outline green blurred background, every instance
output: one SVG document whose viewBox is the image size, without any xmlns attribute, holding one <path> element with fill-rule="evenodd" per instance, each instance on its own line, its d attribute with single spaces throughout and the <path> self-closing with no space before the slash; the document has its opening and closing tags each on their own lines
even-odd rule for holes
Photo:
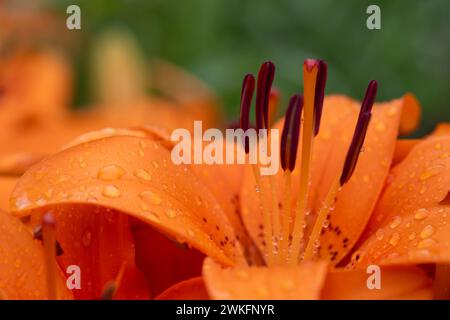
<svg viewBox="0 0 450 320">
<path fill-rule="evenodd" d="M 413 92 L 423 104 L 423 120 L 417 136 L 428 132 L 440 121 L 450 121 L 450 0 L 409 1 L 341 1 L 323 0 L 317 1 L 207 0 L 55 0 L 50 2 L 52 6 L 65 15 L 66 7 L 71 4 L 80 5 L 82 13 L 82 31 L 81 49 L 78 58 L 78 71 L 77 103 L 89 102 L 85 58 L 98 33 L 110 26 L 125 28 L 133 33 L 148 56 L 164 58 L 182 66 L 206 82 L 218 95 L 229 119 L 237 117 L 241 81 L 245 73 L 251 72 L 256 73 L 261 62 L 270 58 L 276 65 L 275 85 L 281 90 L 283 102 L 293 93 L 301 90 L 301 66 L 304 58 L 315 57 L 325 59 L 329 65 L 329 79 L 326 92 L 339 92 L 361 99 L 369 79 L 377 79 L 380 84 L 378 100 L 393 99 L 408 91 Z M 381 6 L 381 30 L 367 30 L 366 25 L 366 9 L 371 3 Z"/>
</svg>

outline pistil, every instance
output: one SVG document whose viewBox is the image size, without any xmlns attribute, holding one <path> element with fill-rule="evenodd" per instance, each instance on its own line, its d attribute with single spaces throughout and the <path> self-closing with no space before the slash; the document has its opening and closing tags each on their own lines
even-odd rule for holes
<svg viewBox="0 0 450 320">
<path fill-rule="evenodd" d="M 302 141 L 301 161 L 299 194 L 296 207 L 294 225 L 293 229 L 291 251 L 289 257 L 289 264 L 293 265 L 298 264 L 300 252 L 300 245 L 303 239 L 305 223 L 305 217 L 306 213 L 310 174 L 310 169 L 312 156 L 315 121 L 315 111 L 314 111 L 317 82 L 320 64 L 318 60 L 305 60 L 303 67 L 304 89 L 304 111 L 303 118 Z"/>
</svg>

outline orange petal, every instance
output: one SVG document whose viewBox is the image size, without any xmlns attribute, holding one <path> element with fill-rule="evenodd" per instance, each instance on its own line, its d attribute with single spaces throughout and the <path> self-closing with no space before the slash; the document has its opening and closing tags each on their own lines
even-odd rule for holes
<svg viewBox="0 0 450 320">
<path fill-rule="evenodd" d="M 174 285 L 156 297 L 155 300 L 208 300 L 209 298 L 206 290 L 204 282 L 202 277 L 198 277 L 183 281 Z"/>
<path fill-rule="evenodd" d="M 173 285 L 183 280 L 202 275 L 201 271 L 204 255 L 195 250 L 192 250 L 169 239 L 151 228 L 139 223 L 139 226 L 133 228 L 133 234 L 136 250 L 136 263 L 139 268 L 145 275 L 149 289 L 150 297 L 154 297 Z"/>
<path fill-rule="evenodd" d="M 214 257 L 223 263 L 229 265 L 244 261 L 239 244 L 236 240 L 234 232 L 223 211 L 208 189 L 202 185 L 187 167 L 173 164 L 169 150 L 157 142 L 144 138 L 122 136 L 102 139 L 75 146 L 45 159 L 25 173 L 20 180 L 12 196 L 13 210 L 17 215 L 28 215 L 32 209 L 44 210 L 61 203 L 88 204 L 119 210 L 145 222 L 179 242 L 186 243 L 206 254 Z"/>
<path fill-rule="evenodd" d="M 437 136 L 450 135 L 450 123 L 440 123 L 435 129 L 432 134 L 432 136 Z"/>
<path fill-rule="evenodd" d="M 203 274 L 206 287 L 210 297 L 214 299 L 238 299 L 267 300 L 271 299 L 276 300 L 286 299 L 305 300 L 318 299 L 326 276 L 327 268 L 327 263 L 323 261 L 317 262 L 306 262 L 298 266 L 290 267 L 281 266 L 271 267 L 245 267 L 225 268 L 215 263 L 212 259 L 208 258 L 204 262 Z"/>
<path fill-rule="evenodd" d="M 418 126 L 420 122 L 421 114 L 421 107 L 420 103 L 412 93 L 408 93 L 403 96 L 402 101 L 403 106 L 401 118 L 400 123 L 399 131 L 401 135 L 406 135 L 410 133 L 415 130 Z"/>
<path fill-rule="evenodd" d="M 0 299 L 47 299 L 47 287 L 44 269 L 45 263 L 42 246 L 39 242 L 34 240 L 29 232 L 23 224 L 17 219 L 0 210 L 0 250 Z M 62 272 L 58 269 L 59 273 L 55 275 L 58 291 L 58 297 L 61 299 L 73 299 L 72 293 L 66 287 L 66 280 Z"/>
<path fill-rule="evenodd" d="M 345 270 L 341 269 L 332 271 L 328 274 L 322 292 L 322 298 L 328 300 L 376 300 L 399 299 L 432 299 L 431 281 L 421 269 L 413 267 L 385 267 L 380 270 L 380 279 L 381 289 L 369 289 L 367 285 L 368 279 L 373 273 L 368 273 L 364 270 Z"/>
<path fill-rule="evenodd" d="M 367 240 L 359 249 L 359 257 L 358 264 L 362 266 L 371 262 L 386 264 L 425 263 L 441 262 L 446 263 L 450 262 L 450 208 L 446 202 L 450 188 L 450 136 L 443 136 L 434 138 L 429 138 L 416 145 L 404 160 L 392 170 L 388 184 L 379 202 L 364 236 Z"/>
</svg>

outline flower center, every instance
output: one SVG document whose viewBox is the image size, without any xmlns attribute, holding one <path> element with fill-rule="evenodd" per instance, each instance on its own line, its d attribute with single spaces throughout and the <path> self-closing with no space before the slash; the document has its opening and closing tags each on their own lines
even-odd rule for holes
<svg viewBox="0 0 450 320">
<path fill-rule="evenodd" d="M 304 260 L 314 259 L 317 254 L 320 243 L 320 235 L 327 222 L 327 218 L 343 185 L 348 182 L 353 173 L 364 141 L 371 116 L 371 111 L 377 91 L 377 81 L 370 81 L 361 108 L 352 140 L 340 175 L 334 178 L 333 182 L 313 222 L 311 232 L 306 240 L 305 237 L 307 202 L 310 186 L 310 176 L 312 156 L 315 138 L 319 132 L 324 98 L 325 86 L 327 75 L 327 65 L 324 61 L 308 59 L 303 63 L 304 96 L 297 94 L 291 97 L 285 117 L 281 140 L 280 157 L 283 172 L 284 186 L 282 204 L 279 209 L 276 194 L 274 176 L 263 177 L 259 174 L 258 165 L 252 165 L 253 170 L 263 214 L 264 236 L 264 257 L 267 265 L 282 264 L 295 265 Z M 256 101 L 256 129 L 265 129 L 269 127 L 273 113 L 268 105 L 275 68 L 271 62 L 264 62 L 258 74 Z M 249 127 L 249 116 L 255 81 L 253 75 L 247 74 L 244 79 L 241 95 L 241 103 L 240 126 L 245 132 Z M 300 154 L 300 172 L 298 182 L 299 190 L 294 204 L 292 194 L 293 173 L 296 164 L 298 145 L 300 136 L 302 141 L 302 146 Z M 249 147 L 246 142 L 244 151 L 249 152 Z M 270 139 L 270 131 L 267 138 Z"/>
</svg>

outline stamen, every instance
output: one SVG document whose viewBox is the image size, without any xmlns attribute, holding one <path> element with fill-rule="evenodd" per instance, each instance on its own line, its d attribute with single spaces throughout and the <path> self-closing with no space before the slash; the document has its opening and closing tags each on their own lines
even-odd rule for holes
<svg viewBox="0 0 450 320">
<path fill-rule="evenodd" d="M 320 237 L 326 218 L 334 205 L 336 197 L 341 188 L 350 178 L 356 166 L 360 151 L 366 135 L 367 129 L 371 116 L 371 110 L 375 99 L 377 88 L 377 81 L 371 81 L 368 86 L 362 105 L 352 141 L 347 154 L 341 177 L 336 178 L 327 194 L 323 203 L 317 215 L 317 217 L 310 235 L 303 259 L 312 259 L 314 255 L 314 249 Z"/>
<path fill-rule="evenodd" d="M 51 213 L 47 213 L 43 216 L 42 225 L 42 233 L 44 246 L 44 250 L 45 260 L 48 297 L 49 300 L 57 300 L 56 273 L 57 271 L 55 258 L 56 254 L 56 224 L 53 216 Z"/>
<path fill-rule="evenodd" d="M 244 78 L 242 86 L 241 96 L 240 111 L 240 127 L 244 132 L 244 133 L 248 130 L 250 125 L 249 121 L 250 115 L 251 104 L 254 90 L 255 82 L 253 75 L 247 74 Z M 247 137 L 244 138 L 244 148 L 246 153 L 250 152 L 249 151 L 249 142 Z"/>
<path fill-rule="evenodd" d="M 281 239 L 279 249 L 280 260 L 282 261 L 286 260 L 287 250 L 289 242 L 289 237 L 291 213 L 291 173 L 295 168 L 298 146 L 300 130 L 301 116 L 303 105 L 303 97 L 300 95 L 295 95 L 291 97 L 285 117 L 285 121 L 282 133 L 280 151 L 280 158 L 282 167 L 284 171 L 284 185 L 283 211 L 282 215 L 283 219 L 283 226 L 282 235 L 278 237 Z"/>
<path fill-rule="evenodd" d="M 315 120 L 314 119 L 314 112 L 316 88 L 319 65 L 318 60 L 305 60 L 303 67 L 304 89 L 304 113 L 303 117 L 304 121 L 302 132 L 302 145 L 301 158 L 300 181 L 299 194 L 297 202 L 294 226 L 292 234 L 292 241 L 289 264 L 294 265 L 298 263 L 300 252 L 300 246 L 304 231 L 305 219 L 305 214 L 307 203 L 309 184 L 309 176 L 313 145 L 314 129 Z"/>
<path fill-rule="evenodd" d="M 303 106 L 303 97 L 300 95 L 295 95 L 291 97 L 288 108 L 286 113 L 284 125 L 281 138 L 280 159 L 283 170 L 288 170 L 292 172 L 295 168 L 298 146 L 300 125 L 301 119 L 301 114 Z"/>
<path fill-rule="evenodd" d="M 269 128 L 269 97 L 273 80 L 274 78 L 275 67 L 273 63 L 268 61 L 261 65 L 258 75 L 258 79 L 256 97 L 256 124 L 257 130 L 261 129 L 265 129 Z"/>
<path fill-rule="evenodd" d="M 316 87 L 314 103 L 314 116 L 315 120 L 314 129 L 314 134 L 316 137 L 319 132 L 322 113 L 324 97 L 325 95 L 325 88 L 327 77 L 327 64 L 323 61 L 319 59 L 318 66 L 318 71 L 316 83 Z"/>
<path fill-rule="evenodd" d="M 352 175 L 356 166 L 367 131 L 371 116 L 371 111 L 375 98 L 377 91 L 377 82 L 373 80 L 369 84 L 366 91 L 365 97 L 363 101 L 355 131 L 352 140 L 351 144 L 347 153 L 340 181 L 341 186 L 348 182 Z"/>
</svg>

